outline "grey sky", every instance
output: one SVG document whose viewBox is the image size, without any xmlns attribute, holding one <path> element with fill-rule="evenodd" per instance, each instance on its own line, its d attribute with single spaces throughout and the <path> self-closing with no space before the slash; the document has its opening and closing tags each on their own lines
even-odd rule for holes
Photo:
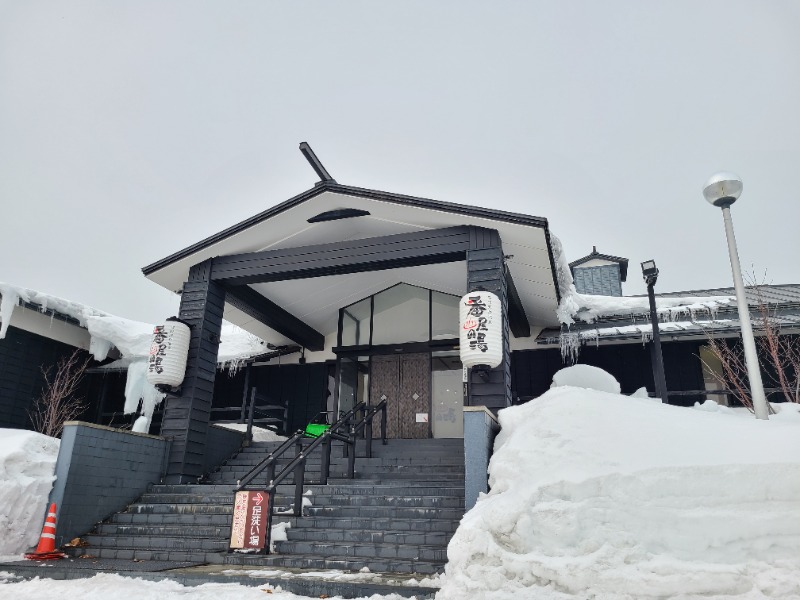
<svg viewBox="0 0 800 600">
<path fill-rule="evenodd" d="M 797 282 L 799 195 L 794 183 L 800 149 L 800 2 L 344 2 L 58 1 L 0 1 L 0 280 L 81 301 L 123 316 L 153 322 L 176 312 L 177 298 L 142 277 L 139 268 L 311 187 L 316 178 L 296 147 L 307 140 L 339 183 L 542 215 L 562 240 L 571 261 L 597 249 L 632 259 L 626 293 L 642 293 L 638 262 L 653 257 L 662 271 L 657 289 L 664 291 L 731 285 L 721 214 L 702 200 L 702 183 L 717 170 L 732 170 L 744 178 L 744 194 L 732 210 L 744 268 L 767 273 L 771 283 Z"/>
</svg>

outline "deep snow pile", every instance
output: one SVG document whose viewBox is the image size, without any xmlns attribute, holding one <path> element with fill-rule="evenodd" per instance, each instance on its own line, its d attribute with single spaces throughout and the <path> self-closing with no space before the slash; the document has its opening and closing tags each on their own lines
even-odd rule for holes
<svg viewBox="0 0 800 600">
<path fill-rule="evenodd" d="M 49 493 L 55 479 L 54 471 L 59 445 L 59 440 L 34 432 L 14 429 L 0 429 L 0 556 L 8 556 L 21 554 L 37 544 L 42 525 Z"/>
<path fill-rule="evenodd" d="M 747 598 L 800 596 L 800 419 L 761 421 L 729 411 L 713 412 L 668 406 L 652 400 L 571 387 L 555 387 L 536 400 L 500 411 L 501 429 L 490 465 L 491 492 L 466 514 L 449 546 L 445 583 L 436 600 L 533 598 L 614 598 L 697 597 L 704 593 Z"/>
</svg>

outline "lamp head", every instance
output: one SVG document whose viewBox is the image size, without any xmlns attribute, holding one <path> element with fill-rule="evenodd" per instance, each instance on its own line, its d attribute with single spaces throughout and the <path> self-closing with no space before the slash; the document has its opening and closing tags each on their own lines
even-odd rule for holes
<svg viewBox="0 0 800 600">
<path fill-rule="evenodd" d="M 646 283 L 649 285 L 655 284 L 659 273 L 658 269 L 653 259 L 641 263 L 643 277 Z"/>
<path fill-rule="evenodd" d="M 723 208 L 732 204 L 738 199 L 741 194 L 743 187 L 743 182 L 737 175 L 727 172 L 721 172 L 712 176 L 707 182 L 703 190 L 703 195 L 708 202 L 715 206 Z"/>
</svg>

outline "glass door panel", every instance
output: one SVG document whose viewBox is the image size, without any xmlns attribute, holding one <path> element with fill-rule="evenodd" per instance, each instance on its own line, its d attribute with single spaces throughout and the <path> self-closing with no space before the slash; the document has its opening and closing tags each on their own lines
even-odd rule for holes
<svg viewBox="0 0 800 600">
<path fill-rule="evenodd" d="M 464 433 L 463 416 L 463 401 L 462 368 L 458 355 L 434 353 L 431 360 L 432 414 L 432 432 L 434 438 L 463 438 Z"/>
</svg>

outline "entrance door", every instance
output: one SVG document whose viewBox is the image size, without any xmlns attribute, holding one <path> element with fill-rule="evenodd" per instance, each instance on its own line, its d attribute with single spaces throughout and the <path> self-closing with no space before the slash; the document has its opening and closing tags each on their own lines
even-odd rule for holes
<svg viewBox="0 0 800 600">
<path fill-rule="evenodd" d="M 370 384 L 370 403 L 377 404 L 384 397 L 387 401 L 387 437 L 392 438 L 418 439 L 431 437 L 429 420 L 431 376 L 430 367 L 430 356 L 427 352 L 395 355 L 376 355 L 372 357 Z M 377 420 L 375 431 L 378 436 L 381 429 Z"/>
</svg>

